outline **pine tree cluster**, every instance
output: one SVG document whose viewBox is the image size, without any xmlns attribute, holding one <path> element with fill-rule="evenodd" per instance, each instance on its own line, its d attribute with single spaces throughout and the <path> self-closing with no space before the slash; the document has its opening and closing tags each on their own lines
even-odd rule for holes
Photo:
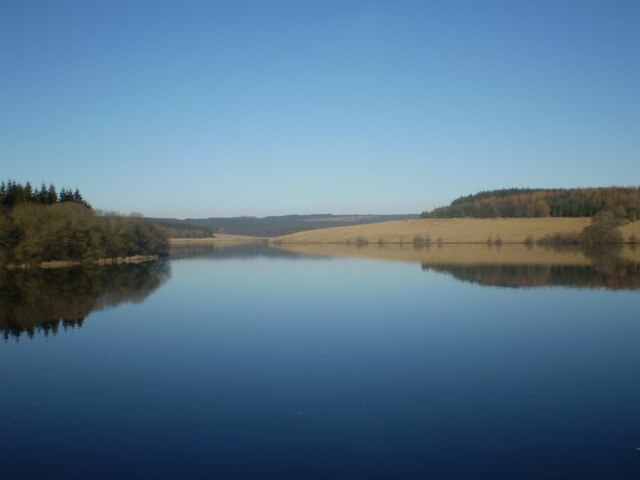
<svg viewBox="0 0 640 480">
<path fill-rule="evenodd" d="M 0 183 L 0 206 L 10 208 L 17 204 L 24 203 L 37 203 L 45 205 L 49 205 L 57 203 L 75 202 L 90 208 L 90 206 L 84 199 L 78 189 L 74 190 L 63 188 L 58 192 L 55 186 L 51 184 L 47 187 L 43 182 L 39 188 L 33 188 L 29 181 L 23 185 L 10 179 L 9 181 Z"/>
</svg>

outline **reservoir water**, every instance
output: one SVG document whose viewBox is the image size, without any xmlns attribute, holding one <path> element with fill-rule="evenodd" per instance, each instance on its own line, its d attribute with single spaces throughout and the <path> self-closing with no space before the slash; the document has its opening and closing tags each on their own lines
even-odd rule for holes
<svg viewBox="0 0 640 480">
<path fill-rule="evenodd" d="M 0 479 L 56 478 L 103 479 L 141 478 L 168 479 L 636 479 L 640 476 L 640 277 L 636 250 L 603 255 L 528 249 L 524 247 L 448 246 L 423 248 L 288 246 L 241 245 L 233 247 L 193 246 L 174 252 L 172 259 L 148 264 L 39 272 L 4 272 L 0 278 L 0 376 Z"/>
</svg>

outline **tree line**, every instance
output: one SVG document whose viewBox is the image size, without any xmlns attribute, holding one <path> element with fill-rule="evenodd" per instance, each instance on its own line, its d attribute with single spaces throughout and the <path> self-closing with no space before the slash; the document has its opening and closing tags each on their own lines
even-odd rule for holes
<svg viewBox="0 0 640 480">
<path fill-rule="evenodd" d="M 474 218 L 557 217 L 592 217 L 601 211 L 616 208 L 623 208 L 627 219 L 633 221 L 640 219 L 640 187 L 607 187 L 605 188 L 546 189 L 506 189 L 480 192 L 476 194 L 457 198 L 448 206 L 422 212 L 421 218 L 447 218 L 470 217 Z"/>
<path fill-rule="evenodd" d="M 54 261 L 93 262 L 102 259 L 143 255 L 163 255 L 169 250 L 166 237 L 157 225 L 143 218 L 96 212 L 84 199 L 78 190 L 61 189 L 59 194 L 53 186 L 33 190 L 28 183 L 23 185 L 13 181 L 0 184 L 0 264 L 35 264 Z"/>
<path fill-rule="evenodd" d="M 74 190 L 63 188 L 58 192 L 55 186 L 51 184 L 47 187 L 43 182 L 39 188 L 33 188 L 30 181 L 23 185 L 10 179 L 9 181 L 0 183 L 0 206 L 10 208 L 19 203 L 38 203 L 44 205 L 48 205 L 67 202 L 75 202 L 90 208 L 90 206 L 84 199 L 78 189 Z"/>
<path fill-rule="evenodd" d="M 213 230 L 203 225 L 196 224 L 183 220 L 155 218 L 151 218 L 150 220 L 157 224 L 168 238 L 207 238 L 214 236 Z"/>
</svg>

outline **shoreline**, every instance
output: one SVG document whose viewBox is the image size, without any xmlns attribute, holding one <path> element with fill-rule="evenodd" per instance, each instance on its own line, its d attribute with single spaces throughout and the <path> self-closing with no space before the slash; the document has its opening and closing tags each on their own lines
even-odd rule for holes
<svg viewBox="0 0 640 480">
<path fill-rule="evenodd" d="M 576 243 L 575 238 L 585 227 L 591 224 L 591 217 L 546 217 L 544 218 L 485 218 L 420 219 L 380 222 L 369 224 L 303 230 L 294 233 L 272 237 L 224 234 L 217 234 L 213 237 L 197 238 L 169 238 L 170 245 L 209 244 L 229 245 L 244 243 L 262 243 L 275 246 L 288 245 L 353 245 L 357 246 L 376 245 L 411 245 L 418 247 L 433 245 L 537 245 L 541 244 L 556 245 L 567 245 Z M 640 220 L 619 227 L 623 240 L 622 244 L 634 245 L 640 243 Z"/>
<path fill-rule="evenodd" d="M 160 255 L 133 255 L 135 256 L 105 258 L 91 261 L 71 260 L 57 260 L 41 262 L 36 264 L 31 263 L 13 264 L 6 265 L 6 269 L 11 270 L 49 269 L 61 269 L 79 266 L 100 266 L 143 263 L 160 260 Z"/>
<path fill-rule="evenodd" d="M 290 243 L 272 246 L 281 250 L 300 254 L 333 257 L 346 257 L 428 264 L 429 265 L 493 265 L 497 264 L 508 265 L 590 265 L 592 261 L 587 252 L 577 246 L 557 245 L 532 245 L 512 243 L 500 245 L 476 244 L 449 244 L 418 246 L 407 244 L 364 245 L 362 246 L 342 244 L 295 244 Z M 640 264 L 640 249 L 633 245 L 619 245 L 619 250 L 614 250 L 614 256 Z"/>
</svg>

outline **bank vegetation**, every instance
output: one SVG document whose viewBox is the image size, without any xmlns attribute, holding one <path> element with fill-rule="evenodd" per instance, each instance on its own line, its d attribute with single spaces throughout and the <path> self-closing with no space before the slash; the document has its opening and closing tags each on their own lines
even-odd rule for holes
<svg viewBox="0 0 640 480">
<path fill-rule="evenodd" d="M 98 264 L 124 260 L 131 257 L 144 258 L 155 258 L 166 254 L 168 250 L 167 239 L 158 226 L 141 217 L 102 213 L 95 210 L 86 202 L 78 190 L 74 191 L 63 189 L 58 193 L 54 185 L 33 189 L 29 183 L 24 185 L 11 181 L 0 185 L 0 265 L 12 267 L 63 265 L 82 263 L 93 263 Z"/>
</svg>

